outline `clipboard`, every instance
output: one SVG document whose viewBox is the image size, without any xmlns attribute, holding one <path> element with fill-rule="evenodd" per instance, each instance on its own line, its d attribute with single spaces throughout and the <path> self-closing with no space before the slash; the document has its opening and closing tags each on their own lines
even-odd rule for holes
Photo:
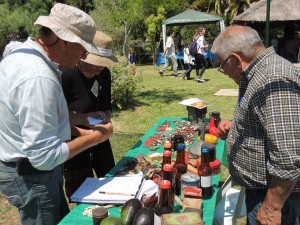
<svg viewBox="0 0 300 225">
<path fill-rule="evenodd" d="M 93 178 L 87 178 L 71 197 L 72 202 L 92 203 L 105 204 L 121 204 L 125 203 L 128 199 L 137 198 L 141 200 L 143 193 L 142 189 L 145 181 L 144 176 L 139 174 L 140 175 L 122 176 L 115 177 Z"/>
</svg>

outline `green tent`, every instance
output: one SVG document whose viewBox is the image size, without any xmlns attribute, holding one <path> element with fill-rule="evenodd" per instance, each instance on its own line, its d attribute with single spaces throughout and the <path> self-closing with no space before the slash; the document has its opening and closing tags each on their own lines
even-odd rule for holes
<svg viewBox="0 0 300 225">
<path fill-rule="evenodd" d="M 224 21 L 222 17 L 208 14 L 191 9 L 189 9 L 179 14 L 167 19 L 162 21 L 163 40 L 164 46 L 164 50 L 165 48 L 166 34 L 166 26 L 169 25 L 174 25 L 172 26 L 180 25 L 197 24 L 201 24 L 214 23 L 219 22 L 220 24 L 220 29 L 222 32 L 225 28 Z"/>
</svg>

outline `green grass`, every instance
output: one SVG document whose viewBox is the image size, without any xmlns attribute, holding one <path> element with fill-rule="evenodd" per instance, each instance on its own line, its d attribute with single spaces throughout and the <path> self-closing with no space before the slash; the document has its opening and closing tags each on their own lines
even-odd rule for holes
<svg viewBox="0 0 300 225">
<path fill-rule="evenodd" d="M 143 78 L 142 90 L 137 93 L 136 97 L 138 104 L 133 110 L 119 111 L 114 111 L 113 115 L 114 133 L 111 140 L 117 162 L 149 128 L 161 117 L 187 117 L 187 112 L 186 107 L 179 104 L 179 102 L 185 99 L 194 97 L 202 99 L 209 103 L 208 112 L 213 111 L 219 111 L 222 118 L 232 118 L 233 113 L 237 97 L 214 96 L 214 93 L 221 89 L 237 89 L 238 87 L 232 80 L 218 72 L 216 69 L 207 69 L 203 77 L 207 83 L 196 83 L 195 69 L 191 76 L 195 80 L 184 80 L 180 77 L 171 76 L 172 72 L 167 71 L 164 76 L 159 76 L 158 69 L 151 66 L 136 66 L 141 70 Z M 185 72 L 181 69 L 180 73 Z"/>
<path fill-rule="evenodd" d="M 114 152 L 115 160 L 119 161 L 122 157 L 147 131 L 160 117 L 187 117 L 187 108 L 177 103 L 183 100 L 194 97 L 202 99 L 209 103 L 208 112 L 213 111 L 219 111 L 222 118 L 230 119 L 232 117 L 237 97 L 214 96 L 213 94 L 220 89 L 237 89 L 238 87 L 231 79 L 221 74 L 215 69 L 207 69 L 203 77 L 207 83 L 197 83 L 196 80 L 184 80 L 180 77 L 171 76 L 172 72 L 166 72 L 164 77 L 158 74 L 158 69 L 151 66 L 136 66 L 141 70 L 143 78 L 142 89 L 136 94 L 137 106 L 133 109 L 129 110 L 113 111 L 113 117 L 114 133 L 111 139 L 112 147 Z M 2 196 L 0 196 L 0 224 L 13 225 L 20 224 L 16 208 L 10 206 Z M 222 180 L 225 180 L 229 172 L 222 166 Z M 195 78 L 195 69 L 190 77 Z M 246 224 L 243 218 L 239 225 Z M 70 205 L 71 209 L 74 206 Z M 185 72 L 181 70 L 180 73 Z"/>
</svg>

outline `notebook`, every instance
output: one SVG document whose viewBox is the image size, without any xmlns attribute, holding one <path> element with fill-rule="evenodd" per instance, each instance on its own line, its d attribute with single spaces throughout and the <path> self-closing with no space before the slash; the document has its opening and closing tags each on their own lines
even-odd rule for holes
<svg viewBox="0 0 300 225">
<path fill-rule="evenodd" d="M 132 198 L 136 198 L 141 199 L 143 193 L 141 191 L 144 183 L 144 179 L 142 175 L 138 174 L 139 175 L 123 176 L 114 177 L 94 178 L 87 178 L 71 197 L 71 201 L 74 202 L 94 203 L 103 204 L 123 204 L 128 200 Z"/>
</svg>

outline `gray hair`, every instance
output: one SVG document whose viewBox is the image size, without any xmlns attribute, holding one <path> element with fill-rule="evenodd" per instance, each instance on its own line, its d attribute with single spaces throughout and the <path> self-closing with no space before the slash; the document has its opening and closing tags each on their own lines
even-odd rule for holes
<svg viewBox="0 0 300 225">
<path fill-rule="evenodd" d="M 247 26 L 243 26 L 235 25 L 228 28 L 217 37 L 214 42 L 211 50 L 213 54 L 217 55 L 220 59 L 225 60 L 231 53 L 236 52 L 240 52 L 246 57 L 253 59 L 257 56 L 260 51 L 260 48 L 262 44 L 262 41 L 256 30 L 253 29 Z"/>
</svg>

